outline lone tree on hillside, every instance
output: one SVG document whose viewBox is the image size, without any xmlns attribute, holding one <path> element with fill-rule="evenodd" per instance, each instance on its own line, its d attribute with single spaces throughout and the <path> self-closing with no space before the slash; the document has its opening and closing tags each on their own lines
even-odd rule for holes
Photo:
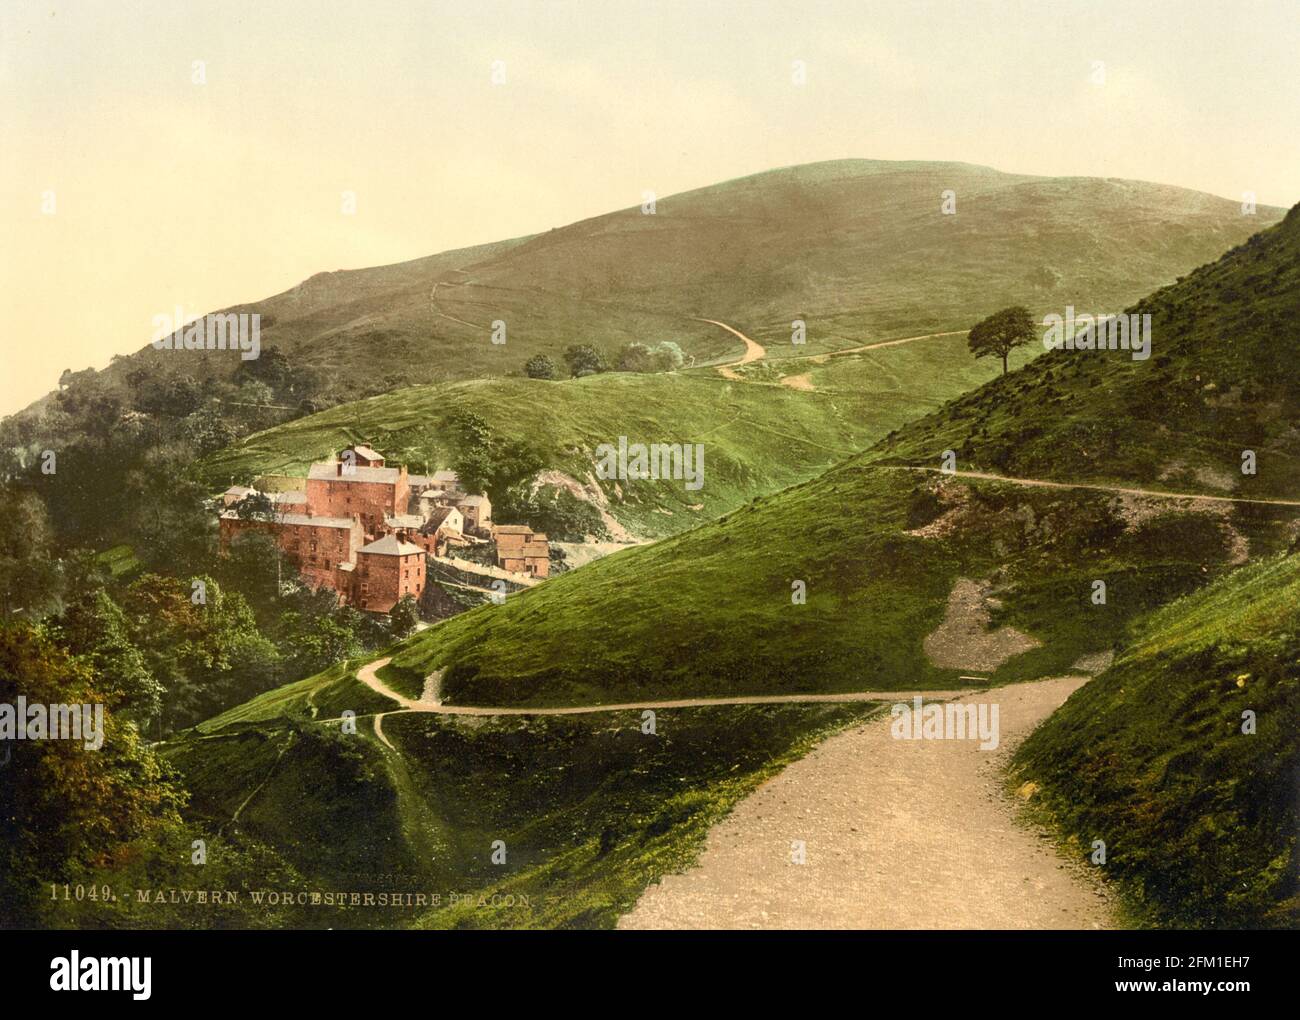
<svg viewBox="0 0 1300 1020">
<path fill-rule="evenodd" d="M 1029 344 L 1035 336 L 1035 323 L 1028 309 L 1023 306 L 1012 306 L 996 312 L 978 323 L 969 331 L 968 346 L 977 359 L 986 356 L 1000 356 L 1004 373 L 1008 372 L 1008 354 L 1016 347 Z"/>
</svg>

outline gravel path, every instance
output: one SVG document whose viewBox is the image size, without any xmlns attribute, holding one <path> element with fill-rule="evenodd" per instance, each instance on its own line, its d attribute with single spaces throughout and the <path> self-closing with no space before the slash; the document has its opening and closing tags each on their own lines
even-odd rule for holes
<svg viewBox="0 0 1300 1020">
<path fill-rule="evenodd" d="M 649 888 L 618 927 L 628 929 L 701 928 L 1043 929 L 1108 927 L 1107 900 L 1084 868 L 1064 861 L 1045 838 L 1015 822 L 1015 805 L 1001 791 L 1001 769 L 1014 746 L 1087 680 L 1068 676 L 963 695 L 957 703 L 999 704 L 1000 746 L 996 751 L 980 751 L 976 740 L 894 740 L 889 716 L 837 735 L 763 785 L 711 831 L 698 865 Z M 806 863 L 792 862 L 793 841 L 805 844 Z"/>
</svg>

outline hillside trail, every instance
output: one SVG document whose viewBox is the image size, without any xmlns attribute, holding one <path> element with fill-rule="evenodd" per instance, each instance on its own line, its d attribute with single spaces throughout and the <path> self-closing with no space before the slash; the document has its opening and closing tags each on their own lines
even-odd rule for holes
<svg viewBox="0 0 1300 1020">
<path fill-rule="evenodd" d="M 775 359 L 781 363 L 810 360 L 819 363 L 833 357 L 854 354 L 940 337 L 964 335 L 967 330 L 930 333 L 865 344 L 848 348 L 809 354 L 794 355 Z M 696 320 L 720 327 L 740 339 L 745 345 L 745 352 L 739 359 L 715 366 L 718 372 L 728 380 L 743 381 L 743 377 L 735 372 L 734 368 L 750 364 L 767 358 L 767 349 L 739 330 L 721 321 L 703 318 Z M 798 382 L 792 387 L 798 389 L 811 389 L 811 385 Z"/>
<path fill-rule="evenodd" d="M 1013 800 L 1002 791 L 1003 766 L 1014 747 L 1088 679 L 1065 677 L 1018 684 L 960 697 L 958 704 L 998 703 L 1000 742 L 995 751 L 980 751 L 978 740 L 905 740 L 892 737 L 887 715 L 833 736 L 761 786 L 710 831 L 698 864 L 647 889 L 618 926 L 622 929 L 864 928 L 869 929 L 1081 929 L 1111 926 L 1107 897 L 1082 868 L 1058 856 L 1050 841 L 1019 823 Z M 795 841 L 803 843 L 805 862 L 793 861 Z"/>
<path fill-rule="evenodd" d="M 968 694 L 971 690 L 895 691 L 873 691 L 824 694 L 738 696 L 730 698 L 702 698 L 554 707 L 499 707 L 447 705 L 434 700 L 418 700 L 407 697 L 389 687 L 377 676 L 377 672 L 391 661 L 391 656 L 362 665 L 357 672 L 357 678 L 374 691 L 398 703 L 401 708 L 376 715 L 376 732 L 386 745 L 379 719 L 402 712 L 418 712 L 451 715 L 488 716 L 520 715 L 547 716 L 590 714 L 614 711 L 645 710 L 666 710 L 681 708 L 741 705 L 866 702 L 871 701 L 908 701 L 917 696 L 934 701 L 944 701 Z"/>
<path fill-rule="evenodd" d="M 696 320 L 720 327 L 738 338 L 745 344 L 745 350 L 740 359 L 716 366 L 719 373 L 730 380 L 739 381 L 743 378 L 732 370 L 736 367 L 746 365 L 767 357 L 765 348 L 735 328 L 720 321 L 702 318 Z"/>
<path fill-rule="evenodd" d="M 783 361 L 796 361 L 807 360 L 820 361 L 835 357 L 860 353 L 914 342 L 929 339 L 949 336 L 964 335 L 969 330 L 955 330 L 957 331 L 936 332 L 870 343 L 858 346 L 817 353 L 796 355 L 778 360 Z"/>
<path fill-rule="evenodd" d="M 1300 507 L 1300 501 L 1279 499 L 1235 497 L 1203 494 L 1176 493 L 1166 491 L 1092 483 L 1074 483 L 1006 476 L 993 473 L 960 470 L 950 471 L 934 467 L 907 465 L 875 464 L 870 466 L 882 469 L 944 474 L 960 478 L 995 481 L 1019 486 L 1068 490 L 1088 490 L 1169 499 L 1211 502 L 1289 506 Z"/>
</svg>

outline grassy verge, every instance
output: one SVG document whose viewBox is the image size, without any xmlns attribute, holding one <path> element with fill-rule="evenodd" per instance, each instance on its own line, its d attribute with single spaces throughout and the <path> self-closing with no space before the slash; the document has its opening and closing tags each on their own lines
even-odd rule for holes
<svg viewBox="0 0 1300 1020">
<path fill-rule="evenodd" d="M 1298 817 L 1295 793 L 1300 765 L 1300 556 L 1293 554 L 1246 566 L 1207 588 L 1160 609 L 1144 621 L 1113 667 L 1079 691 L 1020 747 L 1014 759 L 1015 783 L 1038 783 L 1037 808 L 1086 854 L 1099 839 L 1107 845 L 1106 874 L 1121 886 L 1130 915 L 1146 924 L 1179 927 L 1293 926 L 1300 917 L 1296 886 Z"/>
</svg>

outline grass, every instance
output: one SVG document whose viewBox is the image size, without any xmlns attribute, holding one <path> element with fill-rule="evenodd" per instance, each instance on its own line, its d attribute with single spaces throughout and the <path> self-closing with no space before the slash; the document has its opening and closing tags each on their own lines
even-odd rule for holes
<svg viewBox="0 0 1300 1020">
<path fill-rule="evenodd" d="M 1015 757 L 1016 782 L 1036 782 L 1038 815 L 1061 827 L 1083 857 L 1098 838 L 1107 846 L 1106 875 L 1120 885 L 1130 912 L 1144 923 L 1175 927 L 1293 927 L 1300 918 L 1296 884 L 1300 823 L 1295 796 L 1300 757 L 1300 556 L 1291 553 L 1251 564 L 1149 615 L 1109 671 L 1080 690 L 1021 746 Z M 1254 713 L 1255 733 L 1244 733 L 1246 711 Z"/>
<path fill-rule="evenodd" d="M 439 894 L 422 909 L 322 908 L 295 912 L 292 923 L 316 927 L 611 927 L 653 880 L 692 864 L 710 827 L 758 784 L 833 732 L 871 717 L 879 705 L 745 706 L 659 711 L 654 734 L 644 733 L 641 713 L 621 712 L 578 718 L 513 717 L 467 718 L 403 712 L 385 717 L 383 730 L 397 752 L 380 747 L 366 718 L 351 737 L 330 726 L 268 715 L 265 700 L 258 711 L 169 743 L 165 753 L 193 793 L 186 821 L 198 838 L 236 837 L 277 855 L 298 879 L 291 889 Z M 504 866 L 491 862 L 491 846 L 498 839 L 507 846 Z M 256 889 L 259 876 L 248 873 L 241 880 Z M 450 891 L 466 897 L 454 905 L 445 898 Z M 228 819 L 247 800 L 237 824 Z"/>
<path fill-rule="evenodd" d="M 503 379 L 409 388 L 339 407 L 262 432 L 207 459 L 203 472 L 214 487 L 267 475 L 305 474 L 309 464 L 352 442 L 371 441 L 395 463 L 440 467 L 452 463 L 457 451 L 453 420 L 467 410 L 483 416 L 500 438 L 530 442 L 539 448 L 546 466 L 590 487 L 620 523 L 635 534 L 652 537 L 678 533 L 737 508 L 749 500 L 807 480 L 913 418 L 994 374 L 994 365 L 976 361 L 957 344 L 937 341 L 929 349 L 887 348 L 873 355 L 838 357 L 818 371 L 826 390 L 813 392 L 727 381 L 712 370 L 648 375 L 614 373 L 561 382 Z M 617 445 L 620 435 L 632 442 L 700 443 L 705 447 L 705 484 L 697 491 L 650 481 L 597 480 L 594 451 L 602 442 Z"/>
<path fill-rule="evenodd" d="M 1149 361 L 1133 361 L 1128 352 L 1052 351 L 1034 360 L 1027 368 L 960 397 L 937 412 L 912 422 L 875 448 L 876 457 L 935 465 L 944 449 L 956 450 L 959 466 L 1033 478 L 1114 482 L 1187 492 L 1224 493 L 1257 498 L 1300 499 L 1300 453 L 1294 432 L 1295 409 L 1300 406 L 1300 373 L 1293 353 L 1300 338 L 1300 210 L 1297 206 L 1284 220 L 1183 279 L 1135 304 L 1132 311 L 1151 315 L 1152 351 Z M 1255 474 L 1242 471 L 1244 450 L 1255 453 Z"/>
<path fill-rule="evenodd" d="M 952 480 L 875 467 L 859 459 L 688 533 L 608 557 L 493 605 L 457 616 L 399 645 L 389 671 L 409 676 L 408 690 L 434 670 L 443 670 L 442 695 L 454 703 L 500 705 L 577 704 L 665 697 L 957 687 L 963 670 L 937 668 L 927 657 L 922 642 L 944 617 L 949 594 L 958 577 L 988 578 L 1001 602 L 993 623 L 1016 626 L 1044 642 L 1041 648 L 1012 658 L 990 674 L 994 684 L 1069 669 L 1079 655 L 1111 649 L 1123 638 L 1128 621 L 1227 570 L 1232 551 L 1223 527 L 1205 513 L 1184 510 L 1158 527 L 1170 530 L 1164 541 L 1148 541 L 1155 520 L 1129 529 L 1118 500 L 1102 493 L 1027 489 L 998 482 Z M 1255 516 L 1237 521 L 1261 550 L 1285 539 L 1281 525 Z M 952 533 L 931 538 L 908 533 L 952 512 Z M 1110 595 L 1102 607 L 1091 604 L 1092 580 L 1108 580 Z M 806 583 L 807 604 L 792 604 L 792 583 Z"/>
</svg>

